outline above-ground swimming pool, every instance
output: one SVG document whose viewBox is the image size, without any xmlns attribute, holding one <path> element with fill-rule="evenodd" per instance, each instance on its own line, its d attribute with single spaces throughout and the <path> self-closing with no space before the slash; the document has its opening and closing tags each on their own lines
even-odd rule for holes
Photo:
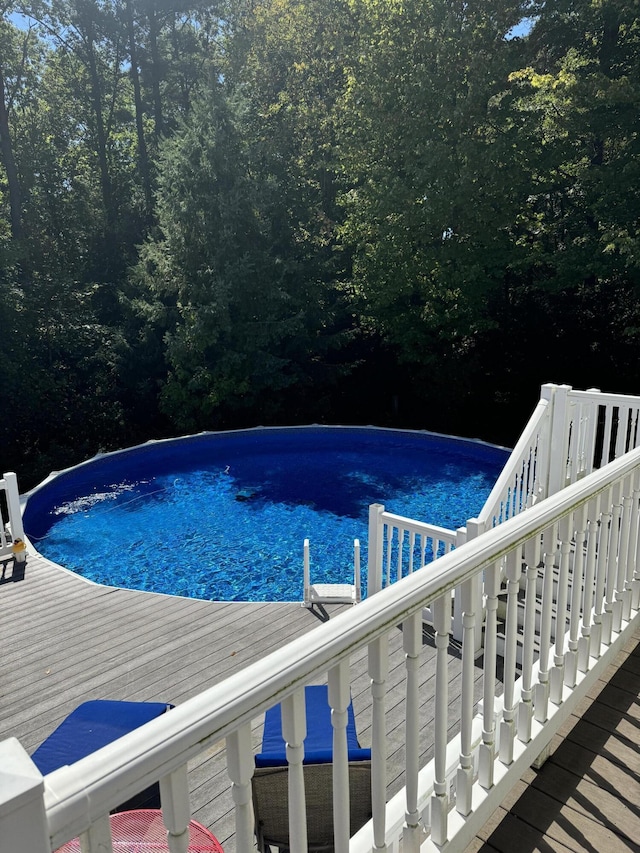
<svg viewBox="0 0 640 853">
<path fill-rule="evenodd" d="M 361 540 L 363 588 L 366 592 L 366 547 L 369 504 L 382 503 L 388 511 L 454 530 L 479 513 L 509 454 L 506 450 L 483 443 L 419 432 L 355 427 L 268 428 L 208 434 L 151 443 L 96 458 L 50 478 L 29 494 L 24 515 L 25 531 L 37 550 L 47 558 L 101 584 L 214 600 L 261 601 L 301 601 L 303 592 L 303 540 L 310 539 L 312 583 L 352 583 L 354 538 Z"/>
</svg>

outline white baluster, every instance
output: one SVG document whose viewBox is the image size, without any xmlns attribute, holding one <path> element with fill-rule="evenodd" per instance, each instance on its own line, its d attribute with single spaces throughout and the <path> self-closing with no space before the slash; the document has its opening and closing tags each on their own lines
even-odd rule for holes
<svg viewBox="0 0 640 853">
<path fill-rule="evenodd" d="M 403 645 L 405 653 L 406 679 L 406 717 L 405 722 L 406 770 L 406 802 L 405 825 L 403 829 L 403 853 L 418 853 L 420 842 L 419 812 L 417 803 L 418 795 L 419 751 L 419 667 L 422 644 L 422 621 L 421 614 L 417 613 L 405 620 L 403 624 Z"/>
<path fill-rule="evenodd" d="M 285 743 L 288 766 L 288 791 L 290 848 L 303 853 L 307 848 L 306 804 L 303 766 L 304 750 L 304 741 L 307 732 L 306 723 L 304 689 L 300 689 L 283 700 L 281 704 L 282 732 Z"/>
<path fill-rule="evenodd" d="M 620 534 L 620 543 L 616 587 L 616 596 L 620 603 L 620 631 L 622 619 L 629 617 L 631 598 L 627 583 L 627 564 L 629 544 L 631 530 L 632 498 L 631 477 L 625 477 L 622 483 L 622 516 Z"/>
<path fill-rule="evenodd" d="M 424 533 L 421 536 L 422 545 L 421 543 L 422 554 L 421 565 L 422 566 L 426 565 L 432 561 L 433 557 L 433 545 L 432 538 L 428 534 Z M 431 555 L 429 558 L 429 554 L 430 542 L 431 544 Z"/>
<path fill-rule="evenodd" d="M 630 435 L 630 445 L 629 450 L 635 449 L 638 445 L 640 437 L 639 422 L 640 410 L 636 406 L 632 410 L 632 423 Z"/>
<path fill-rule="evenodd" d="M 602 467 L 610 461 L 612 428 L 613 416 L 613 409 L 611 404 L 605 404 L 605 409 L 604 432 L 602 458 L 600 467 Z"/>
<path fill-rule="evenodd" d="M 603 522 L 603 516 L 601 511 L 596 521 L 597 527 L 597 535 L 596 556 L 593 622 L 591 636 L 591 654 L 595 655 L 601 649 L 603 622 L 603 611 L 605 600 L 605 587 L 607 571 L 607 556 L 608 536 L 606 526 Z M 599 495 L 599 506 L 601 501 Z"/>
<path fill-rule="evenodd" d="M 565 671 L 564 676 L 565 684 L 572 689 L 577 684 L 579 632 L 580 622 L 580 608 L 582 592 L 582 572 L 584 560 L 584 554 L 582 545 L 584 534 L 580 529 L 582 523 L 581 518 L 584 514 L 581 510 L 576 512 L 573 518 L 575 549 L 571 581 L 571 596 L 569 610 L 569 633 L 568 646 L 565 658 Z"/>
<path fill-rule="evenodd" d="M 610 556 L 609 569 L 611 576 L 607 579 L 611 582 L 609 588 L 613 593 L 611 616 L 611 629 L 616 632 L 620 631 L 622 615 L 622 601 L 618 584 L 618 568 L 620 557 L 619 547 L 620 541 L 620 520 L 622 513 L 622 501 L 621 488 L 622 484 L 619 482 L 613 485 L 613 499 L 611 527 L 612 531 L 610 543 Z"/>
<path fill-rule="evenodd" d="M 602 643 L 609 646 L 611 641 L 615 570 L 616 572 L 616 550 L 614 545 L 612 516 L 613 490 L 610 486 L 601 497 L 601 522 L 600 541 L 602 549 L 606 554 L 606 567 L 604 585 L 604 611 L 602 615 Z"/>
<path fill-rule="evenodd" d="M 504 677 L 504 703 L 503 718 L 500 728 L 500 737 L 499 758 L 502 763 L 508 765 L 513 762 L 513 749 L 515 734 L 515 707 L 514 692 L 517 651 L 518 625 L 518 594 L 522 560 L 522 547 L 519 546 L 508 553 L 506 570 L 507 580 L 507 606 L 505 642 Z"/>
<path fill-rule="evenodd" d="M 400 580 L 403 576 L 403 551 L 405 536 L 405 530 L 398 527 L 398 548 L 397 565 L 396 580 Z"/>
<path fill-rule="evenodd" d="M 414 570 L 414 554 L 416 538 L 416 535 L 414 531 L 411 531 L 409 535 L 410 535 L 409 544 L 409 558 L 408 573 L 412 574 Z"/>
<path fill-rule="evenodd" d="M 539 475 L 539 468 L 538 449 L 540 437 L 536 436 L 529 450 L 529 467 L 525 508 L 531 507 L 537 495 Z"/>
<path fill-rule="evenodd" d="M 579 584 L 582 591 L 582 620 L 581 631 L 582 635 L 578 641 L 578 669 L 582 672 L 586 672 L 589 667 L 589 654 L 591 643 L 591 605 L 593 594 L 594 566 L 590 566 L 585 554 L 585 538 L 587 534 L 587 516 L 589 508 L 589 504 L 584 504 L 574 515 L 576 531 L 576 553 L 573 574 L 573 582 Z"/>
<path fill-rule="evenodd" d="M 569 514 L 559 523 L 560 551 L 560 560 L 558 578 L 558 589 L 556 611 L 555 642 L 555 651 L 553 665 L 549 678 L 551 702 L 557 705 L 562 703 L 565 663 L 565 639 L 569 582 L 569 574 L 571 550 L 571 536 L 573 529 L 573 515 Z"/>
<path fill-rule="evenodd" d="M 496 749 L 495 710 L 494 712 L 497 659 L 497 618 L 498 596 L 500 589 L 500 562 L 496 562 L 485 571 L 486 621 L 484 644 L 483 690 L 483 722 L 482 743 L 479 749 L 479 782 L 486 790 L 494 786 L 494 769 Z"/>
<path fill-rule="evenodd" d="M 627 621 L 631 618 L 631 610 L 637 608 L 637 602 L 634 603 L 634 570 L 636 566 L 636 556 L 638 552 L 639 538 L 640 504 L 640 469 L 636 469 L 630 476 L 631 496 L 631 507 L 630 532 L 625 583 L 625 589 L 628 593 L 627 599 L 629 608 L 622 614 Z M 635 440 L 633 446 L 635 447 Z"/>
<path fill-rule="evenodd" d="M 448 649 L 451 624 L 451 600 L 448 594 L 438 598 L 433 602 L 436 654 L 436 682 L 435 705 L 434 742 L 434 793 L 431 799 L 431 838 L 434 844 L 443 845 L 448 839 L 448 821 L 449 795 L 446 774 L 447 724 L 448 700 Z"/>
<path fill-rule="evenodd" d="M 350 802 L 347 733 L 348 715 L 347 711 L 350 701 L 349 669 L 348 662 L 343 662 L 328 672 L 329 702 L 331 709 L 331 721 L 333 729 L 333 807 L 334 829 L 334 848 L 337 853 L 347 853 L 349 848 L 350 826 Z"/>
<path fill-rule="evenodd" d="M 113 842 L 110 821 L 108 815 L 104 815 L 94 821 L 86 832 L 80 834 L 79 838 L 81 853 L 112 853 L 113 849 Z M 182 853 L 182 847 L 179 852 Z"/>
<path fill-rule="evenodd" d="M 526 572 L 524 628 L 523 633 L 522 688 L 518 707 L 517 730 L 519 740 L 526 744 L 530 741 L 533 716 L 533 698 L 532 673 L 536 627 L 536 591 L 540 554 L 539 537 L 534 540 L 529 540 L 525 546 L 525 552 Z"/>
<path fill-rule="evenodd" d="M 368 650 L 368 668 L 371 681 L 372 707 L 372 777 L 371 781 L 374 845 L 375 850 L 386 851 L 385 835 L 386 831 L 386 720 L 385 710 L 386 682 L 388 671 L 388 638 L 386 634 L 370 644 Z"/>
<path fill-rule="evenodd" d="M 629 409 L 628 405 L 618 405 L 618 426 L 616 438 L 615 458 L 618 458 L 623 455 L 626 451 L 628 427 Z"/>
<path fill-rule="evenodd" d="M 549 685 L 549 666 L 551 646 L 551 628 L 554 603 L 554 571 L 558 542 L 558 525 L 557 523 L 543 533 L 544 566 L 541 619 L 539 637 L 539 661 L 538 682 L 535 688 L 535 719 L 539 722 L 545 722 L 548 715 Z"/>
<path fill-rule="evenodd" d="M 597 496 L 585 506 L 588 517 L 588 524 L 586 528 L 587 542 L 587 550 L 585 568 L 585 577 L 583 593 L 582 624 L 582 636 L 579 646 L 579 660 L 578 664 L 581 671 L 587 671 L 589 664 L 589 658 L 592 651 L 599 656 L 599 648 L 594 650 L 592 641 L 591 632 L 593 621 L 593 606 L 595 579 L 596 553 L 599 528 L 598 524 L 599 514 L 599 496 Z"/>
<path fill-rule="evenodd" d="M 255 849 L 253 834 L 254 830 L 254 821 L 251 792 L 251 779 L 254 769 L 254 761 L 251 740 L 251 730 L 250 723 L 246 723 L 226 738 L 228 775 L 232 783 L 231 791 L 235 807 L 236 849 L 237 853 L 249 853 Z"/>
<path fill-rule="evenodd" d="M 160 779 L 160 792 L 163 820 L 167 833 L 168 846 L 171 853 L 186 853 L 189 845 L 189 823 L 191 818 L 187 769 L 187 765 L 183 765 L 175 771 Z"/>
<path fill-rule="evenodd" d="M 636 521 L 636 546 L 630 568 L 633 572 L 631 581 L 632 601 L 631 607 L 635 610 L 640 608 L 640 469 L 636 469 L 635 474 L 634 500 L 637 520 Z M 640 441 L 640 435 L 637 440 Z"/>
<path fill-rule="evenodd" d="M 307 537 L 303 542 L 303 602 L 305 606 L 311 606 L 310 580 L 310 543 Z"/>
<path fill-rule="evenodd" d="M 472 727 L 474 703 L 474 671 L 476 643 L 476 613 L 475 609 L 476 597 L 475 593 L 476 581 L 475 577 L 463 583 L 461 587 L 462 625 L 463 634 L 462 645 L 462 679 L 461 702 L 461 745 L 460 764 L 456 776 L 456 808 L 459 813 L 465 816 L 470 813 L 472 806 L 471 798 L 473 781 Z"/>
<path fill-rule="evenodd" d="M 391 568 L 393 544 L 393 538 L 395 527 L 390 522 L 386 524 L 386 568 L 384 585 L 388 587 L 391 583 Z"/>
<path fill-rule="evenodd" d="M 585 413 L 587 421 L 585 431 L 585 476 L 593 472 L 594 465 L 594 460 L 595 440 L 597 425 L 599 407 L 595 400 L 590 400 L 585 405 Z"/>
</svg>

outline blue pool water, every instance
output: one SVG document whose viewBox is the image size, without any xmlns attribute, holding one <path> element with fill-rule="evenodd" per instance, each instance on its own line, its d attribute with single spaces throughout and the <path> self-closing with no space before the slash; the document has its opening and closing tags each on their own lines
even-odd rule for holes
<svg viewBox="0 0 640 853">
<path fill-rule="evenodd" d="M 359 537 L 362 547 L 363 587 L 365 579 L 368 508 L 371 503 L 383 503 L 388 511 L 454 529 L 479 512 L 508 456 L 506 450 L 481 443 L 417 432 L 353 427 L 306 427 L 251 430 L 209 434 L 149 444 L 97 458 L 60 474 L 32 492 L 27 502 L 24 518 L 26 532 L 42 555 L 98 583 L 213 600 L 301 601 L 303 539 L 310 538 L 312 582 L 350 582 L 353 571 L 353 539 Z"/>
</svg>

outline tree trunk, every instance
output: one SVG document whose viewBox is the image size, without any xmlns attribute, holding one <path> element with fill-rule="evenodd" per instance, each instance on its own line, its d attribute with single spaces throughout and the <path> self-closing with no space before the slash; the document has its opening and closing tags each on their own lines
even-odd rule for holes
<svg viewBox="0 0 640 853">
<path fill-rule="evenodd" d="M 151 81 L 152 97 L 154 108 L 155 134 L 158 139 L 164 131 L 164 122 L 160 89 L 160 60 L 158 48 L 158 25 L 157 14 L 151 3 L 148 9 L 149 33 L 149 42 L 151 61 Z"/>
<path fill-rule="evenodd" d="M 91 99 L 96 125 L 96 140 L 102 195 L 108 225 L 114 224 L 115 216 L 112 188 L 107 156 L 107 149 L 100 83 L 95 52 L 93 21 L 89 14 L 86 24 L 86 56 L 90 79 L 91 93 Z"/>
<path fill-rule="evenodd" d="M 135 115 L 138 149 L 138 161 L 144 192 L 147 221 L 151 216 L 153 203 L 150 168 L 148 154 L 144 134 L 143 112 L 135 31 L 133 13 L 131 0 L 126 0 L 125 10 L 131 65 L 131 77 L 134 93 Z"/>
<path fill-rule="evenodd" d="M 13 238 L 19 239 L 23 236 L 22 215 L 22 194 L 16 165 L 14 157 L 9 128 L 9 120 L 6 106 L 5 93 L 5 81 L 3 68 L 0 61 L 0 155 L 6 171 L 9 195 L 11 222 L 11 230 Z"/>
</svg>

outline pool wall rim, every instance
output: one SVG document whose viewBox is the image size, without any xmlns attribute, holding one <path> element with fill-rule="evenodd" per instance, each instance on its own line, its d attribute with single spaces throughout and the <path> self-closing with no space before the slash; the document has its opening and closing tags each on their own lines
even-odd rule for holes
<svg viewBox="0 0 640 853">
<path fill-rule="evenodd" d="M 47 477 L 34 487 L 20 496 L 20 506 L 23 516 L 29 499 L 59 478 L 99 461 L 146 449 L 187 442 L 191 439 L 202 439 L 219 436 L 266 432 L 284 432 L 318 430 L 330 431 L 337 430 L 383 432 L 437 439 L 459 444 L 479 446 L 510 454 L 513 449 L 477 438 L 470 438 L 435 432 L 430 430 L 408 429 L 372 425 L 322 424 L 315 423 L 300 425 L 277 425 L 267 426 L 261 425 L 231 430 L 210 430 L 159 439 L 151 439 L 131 446 L 110 451 L 99 452 L 87 459 L 63 469 L 52 471 Z M 61 570 L 94 586 L 116 590 L 130 588 L 95 581 L 45 556 L 37 547 L 25 531 L 25 543 L 30 552 L 51 566 Z M 209 601 L 209 599 L 138 589 L 134 591 L 193 600 Z M 256 602 L 242 601 L 238 603 L 258 603 Z M 287 603 L 298 603 L 297 599 Z M 235 603 L 221 600 L 224 603 Z"/>
<path fill-rule="evenodd" d="M 151 439 L 131 446 L 110 451 L 100 451 L 93 456 L 80 462 L 62 469 L 51 471 L 48 476 L 31 489 L 20 495 L 20 507 L 23 515 L 28 500 L 38 492 L 58 478 L 89 465 L 97 461 L 147 448 L 152 445 L 157 446 L 186 441 L 193 438 L 201 438 L 264 431 L 286 431 L 320 429 L 332 430 L 334 429 L 382 431 L 444 439 L 457 443 L 474 444 L 509 453 L 513 449 L 477 438 L 462 437 L 428 430 L 408 429 L 370 425 L 336 424 L 323 424 L 315 423 L 302 425 L 277 425 L 267 426 L 261 425 L 230 430 L 210 430 L 159 439 Z"/>
</svg>

